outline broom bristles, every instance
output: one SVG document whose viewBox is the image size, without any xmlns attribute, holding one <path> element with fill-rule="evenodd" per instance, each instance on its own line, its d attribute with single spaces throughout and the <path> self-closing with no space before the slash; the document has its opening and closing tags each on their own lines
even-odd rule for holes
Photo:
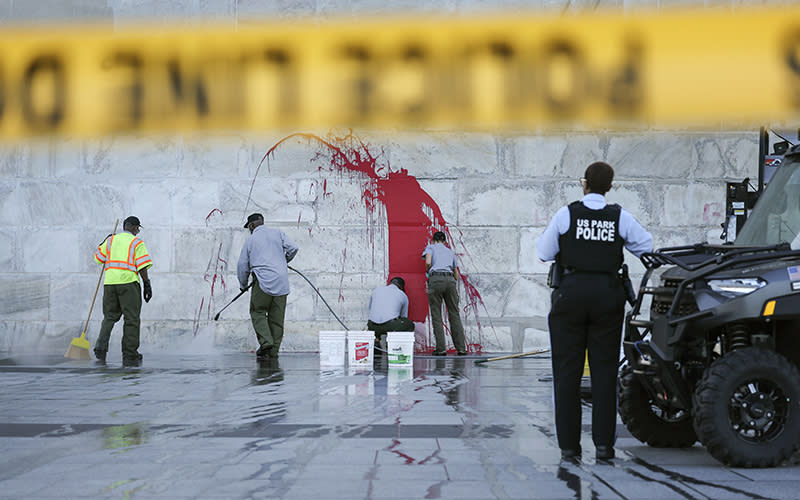
<svg viewBox="0 0 800 500">
<path fill-rule="evenodd" d="M 68 349 L 64 356 L 72 359 L 87 360 L 92 358 L 89 353 L 90 343 L 85 337 L 85 332 L 82 332 L 81 336 L 73 339 L 72 340 Z"/>
<path fill-rule="evenodd" d="M 75 345 L 70 344 L 64 356 L 68 358 L 82 360 L 86 360 L 91 359 L 90 353 L 88 348 L 84 347 L 79 347 Z"/>
</svg>

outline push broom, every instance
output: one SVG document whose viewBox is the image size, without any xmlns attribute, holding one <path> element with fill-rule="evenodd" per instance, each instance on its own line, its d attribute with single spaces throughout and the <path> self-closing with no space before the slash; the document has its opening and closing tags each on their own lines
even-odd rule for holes
<svg viewBox="0 0 800 500">
<path fill-rule="evenodd" d="M 484 358 L 475 360 L 474 364 L 481 364 L 489 362 L 502 360 L 516 358 L 538 354 L 546 353 L 550 349 L 539 349 L 532 351 L 526 352 L 489 358 Z"/>
<path fill-rule="evenodd" d="M 86 338 L 86 332 L 96 298 L 105 268 L 105 262 L 103 264 L 91 304 L 84 329 L 79 337 L 73 338 L 64 356 L 72 359 L 87 360 L 92 358 L 89 352 L 90 347 L 90 343 Z M 115 234 L 118 223 L 118 219 L 117 219 L 111 235 Z"/>
</svg>

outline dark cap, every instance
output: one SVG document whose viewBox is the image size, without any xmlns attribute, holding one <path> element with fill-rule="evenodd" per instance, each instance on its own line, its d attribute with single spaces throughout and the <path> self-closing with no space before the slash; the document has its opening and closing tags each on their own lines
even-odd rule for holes
<svg viewBox="0 0 800 500">
<path fill-rule="evenodd" d="M 259 213 L 254 213 L 250 215 L 249 215 L 247 219 L 247 221 L 243 227 L 247 228 L 250 223 L 258 221 L 263 221 L 263 215 Z"/>
<path fill-rule="evenodd" d="M 130 216 L 125 219 L 123 223 L 123 227 L 129 226 L 137 226 L 142 227 L 138 218 L 134 216 Z"/>
</svg>

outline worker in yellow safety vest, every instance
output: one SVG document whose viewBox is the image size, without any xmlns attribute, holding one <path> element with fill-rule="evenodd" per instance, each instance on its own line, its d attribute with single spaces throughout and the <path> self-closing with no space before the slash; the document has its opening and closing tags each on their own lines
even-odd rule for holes
<svg viewBox="0 0 800 500">
<path fill-rule="evenodd" d="M 142 289 L 139 282 L 139 275 L 141 274 L 144 291 L 143 296 L 146 303 L 152 298 L 152 291 L 147 269 L 152 266 L 152 261 L 143 241 L 136 236 L 140 231 L 141 225 L 138 217 L 130 216 L 124 220 L 122 233 L 110 235 L 100 244 L 95 253 L 95 261 L 105 265 L 104 276 L 103 311 L 104 317 L 94 350 L 98 362 L 105 363 L 111 331 L 115 323 L 124 315 L 122 346 L 123 366 L 140 366 L 142 358 L 138 351 L 140 340 L 140 315 L 142 303 Z"/>
</svg>

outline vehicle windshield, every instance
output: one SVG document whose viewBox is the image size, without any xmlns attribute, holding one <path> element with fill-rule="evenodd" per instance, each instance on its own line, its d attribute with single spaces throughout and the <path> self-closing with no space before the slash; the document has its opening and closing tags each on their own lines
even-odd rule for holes
<svg viewBox="0 0 800 500">
<path fill-rule="evenodd" d="M 773 245 L 783 242 L 790 243 L 792 249 L 800 249 L 800 155 L 787 155 L 782 164 L 775 173 L 754 207 L 742 229 L 735 239 L 734 245 L 754 246 Z"/>
</svg>

